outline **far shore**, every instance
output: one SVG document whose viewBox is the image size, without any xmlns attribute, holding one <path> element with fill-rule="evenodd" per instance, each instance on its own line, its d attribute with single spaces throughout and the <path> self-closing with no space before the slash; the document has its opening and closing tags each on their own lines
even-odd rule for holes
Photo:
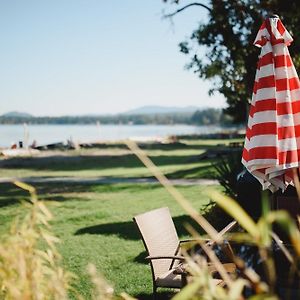
<svg viewBox="0 0 300 300">
<path fill-rule="evenodd" d="M 21 141 L 10 147 L 0 147 L 0 151 L 4 151 L 8 149 L 14 149 L 19 150 L 20 153 L 30 149 L 34 155 L 34 153 L 32 150 L 72 150 L 82 148 L 106 148 L 124 145 L 124 139 L 108 140 L 101 140 L 86 142 L 82 142 L 69 139 L 70 140 L 46 144 L 38 144 L 35 142 L 29 145 Z M 179 143 L 180 140 L 185 139 L 196 140 L 201 139 L 205 140 L 212 139 L 212 140 L 219 139 L 239 139 L 244 138 L 245 132 L 244 130 L 228 130 L 220 132 L 201 134 L 170 135 L 166 137 L 152 136 L 133 136 L 128 138 L 140 144 L 174 144 Z"/>
</svg>

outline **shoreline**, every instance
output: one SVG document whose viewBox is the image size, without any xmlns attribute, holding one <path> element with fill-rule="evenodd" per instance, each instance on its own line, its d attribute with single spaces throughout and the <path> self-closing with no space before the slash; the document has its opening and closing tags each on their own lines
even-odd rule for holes
<svg viewBox="0 0 300 300">
<path fill-rule="evenodd" d="M 54 143 L 47 143 L 35 146 L 29 146 L 19 147 L 16 143 L 16 149 L 31 149 L 44 150 L 59 149 L 64 150 L 82 148 L 93 148 L 106 147 L 124 144 L 124 141 L 128 139 L 134 141 L 139 144 L 173 144 L 178 143 L 179 140 L 184 139 L 194 140 L 195 139 L 240 139 L 244 138 L 245 134 L 245 130 L 231 129 L 233 130 L 223 130 L 219 132 L 212 133 L 188 134 L 181 134 L 161 136 L 132 136 L 128 138 L 112 139 L 104 139 L 92 140 L 84 142 L 77 141 L 72 139 L 68 139 L 65 141 L 61 141 Z M 1 151 L 14 148 L 6 146 L 0 146 Z"/>
</svg>

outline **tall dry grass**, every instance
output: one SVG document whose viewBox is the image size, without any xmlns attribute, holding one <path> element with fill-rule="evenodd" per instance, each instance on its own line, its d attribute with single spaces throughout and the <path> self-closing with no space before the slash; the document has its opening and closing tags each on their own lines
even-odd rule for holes
<svg viewBox="0 0 300 300">
<path fill-rule="evenodd" d="M 29 208 L 29 212 L 23 220 L 18 219 L 14 221 L 9 233 L 1 239 L 0 250 L 0 278 L 1 294 L 3 299 L 52 299 L 63 300 L 68 298 L 68 292 L 72 278 L 72 274 L 64 270 L 61 265 L 61 258 L 55 247 L 58 240 L 51 232 L 49 222 L 52 218 L 52 215 L 45 205 L 37 199 L 36 193 L 34 188 L 21 182 L 15 182 L 16 185 L 26 190 L 31 194 L 30 203 L 24 203 L 24 209 Z M 41 250 L 39 246 L 43 242 L 46 246 L 45 250 Z"/>
<path fill-rule="evenodd" d="M 15 182 L 16 185 L 30 193 L 30 202 L 24 202 L 24 209 L 29 211 L 23 219 L 16 219 L 13 223 L 8 234 L 1 237 L 0 244 L 0 299 L 11 300 L 65 300 L 69 299 L 70 292 L 78 299 L 83 299 L 72 285 L 75 275 L 65 270 L 62 265 L 62 259 L 56 248 L 56 244 L 59 243 L 59 239 L 52 233 L 49 222 L 53 217 L 51 213 L 42 201 L 38 200 L 35 189 L 31 186 L 21 182 Z M 93 300 L 108 299 L 112 299 L 114 295 L 112 287 L 99 275 L 98 275 L 94 266 L 90 264 L 88 271 L 94 288 L 91 292 Z"/>
</svg>

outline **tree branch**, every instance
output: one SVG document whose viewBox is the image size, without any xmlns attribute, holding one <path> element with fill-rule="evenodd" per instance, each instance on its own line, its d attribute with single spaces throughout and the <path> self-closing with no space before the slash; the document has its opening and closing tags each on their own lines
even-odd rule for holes
<svg viewBox="0 0 300 300">
<path fill-rule="evenodd" d="M 181 12 L 186 9 L 193 6 L 198 6 L 202 7 L 206 9 L 210 12 L 213 10 L 209 7 L 203 4 L 198 2 L 193 2 L 195 3 L 191 3 L 184 6 L 175 11 L 175 12 L 165 15 L 164 18 L 170 18 Z"/>
</svg>

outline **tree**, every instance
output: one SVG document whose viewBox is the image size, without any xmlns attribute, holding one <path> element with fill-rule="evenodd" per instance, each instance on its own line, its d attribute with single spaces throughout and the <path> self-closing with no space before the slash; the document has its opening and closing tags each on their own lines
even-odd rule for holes
<svg viewBox="0 0 300 300">
<path fill-rule="evenodd" d="M 222 115 L 222 113 L 220 109 L 208 108 L 209 109 L 198 110 L 193 114 L 191 118 L 191 122 L 192 124 L 203 125 L 213 125 L 220 124 Z"/>
<path fill-rule="evenodd" d="M 190 56 L 190 61 L 186 67 L 193 70 L 199 77 L 213 82 L 213 86 L 209 93 L 219 92 L 225 96 L 228 106 L 225 112 L 231 115 L 236 123 L 244 122 L 247 118 L 248 102 L 251 98 L 256 69 L 256 65 L 259 53 L 259 49 L 253 46 L 253 42 L 264 18 L 273 13 L 278 14 L 288 30 L 293 35 L 295 40 L 289 48 L 296 68 L 300 68 L 300 6 L 297 1 L 287 0 L 209 0 L 204 3 L 198 2 L 190 3 L 180 7 L 172 13 L 165 15 L 165 17 L 171 18 L 189 9 L 203 9 L 207 11 L 208 15 L 208 21 L 200 23 L 198 28 L 195 29 L 188 40 L 184 41 L 179 45 L 181 52 Z M 180 5 L 180 0 L 163 0 L 174 5 Z M 204 56 L 199 53 L 199 49 L 204 46 L 207 52 Z"/>
</svg>

